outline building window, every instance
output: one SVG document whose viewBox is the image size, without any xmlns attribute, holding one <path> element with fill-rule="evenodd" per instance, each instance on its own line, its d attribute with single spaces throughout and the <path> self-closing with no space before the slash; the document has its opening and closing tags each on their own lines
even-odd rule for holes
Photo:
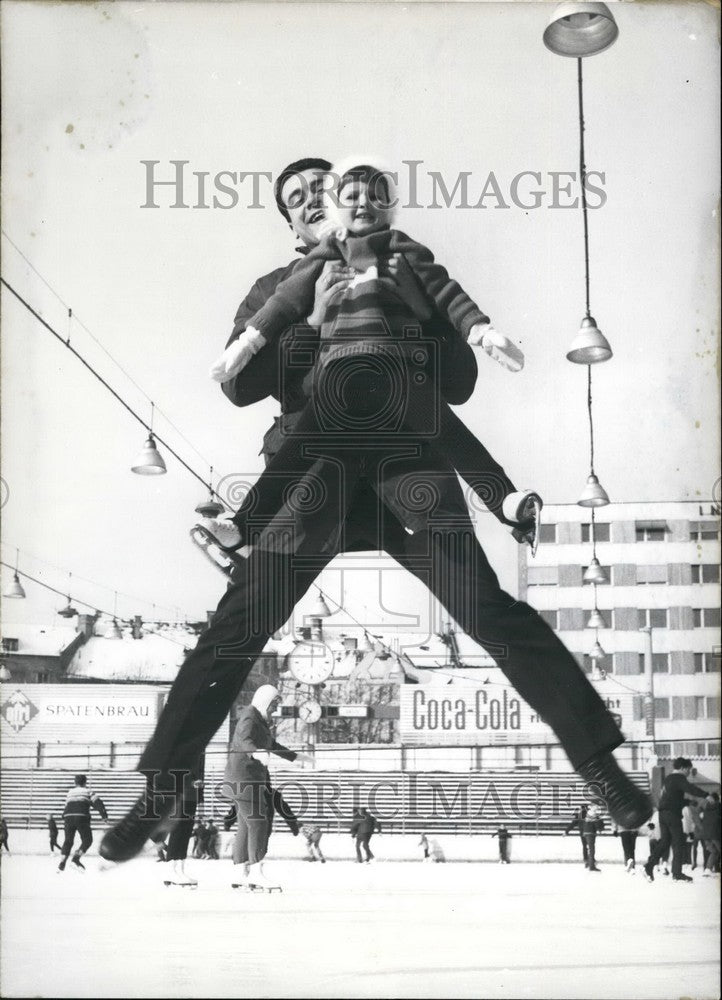
<svg viewBox="0 0 722 1000">
<path fill-rule="evenodd" d="M 706 608 L 702 609 L 693 609 L 693 625 L 695 628 L 708 627 L 720 628 L 722 616 L 720 608 Z"/>
<path fill-rule="evenodd" d="M 637 521 L 635 524 L 635 537 L 637 542 L 661 541 L 665 541 L 668 531 L 667 523 L 663 521 Z"/>
<path fill-rule="evenodd" d="M 529 566 L 527 581 L 529 586 L 546 586 L 557 585 L 559 581 L 559 570 L 558 566 Z"/>
<path fill-rule="evenodd" d="M 538 612 L 540 616 L 552 629 L 557 630 L 559 626 L 559 614 L 557 610 L 543 610 Z"/>
<path fill-rule="evenodd" d="M 667 565 L 654 565 L 648 566 L 638 565 L 636 568 L 636 584 L 666 584 L 668 579 L 667 574 Z"/>
<path fill-rule="evenodd" d="M 720 673 L 720 652 L 707 652 L 705 653 L 694 653 L 694 661 L 695 673 Z"/>
<path fill-rule="evenodd" d="M 18 651 L 19 641 L 17 638 L 13 638 L 3 637 L 1 643 L 2 652 L 6 653 Z"/>
<path fill-rule="evenodd" d="M 671 758 L 671 744 L 667 743 L 656 743 L 655 748 L 657 755 L 662 758 Z"/>
<path fill-rule="evenodd" d="M 692 583 L 700 584 L 707 583 L 720 583 L 720 566 L 717 564 L 698 564 L 691 565 L 691 575 Z"/>
<path fill-rule="evenodd" d="M 654 698 L 654 710 L 655 718 L 661 720 L 670 718 L 670 702 L 669 698 Z"/>
<path fill-rule="evenodd" d="M 610 539 L 610 524 L 595 522 L 595 540 L 598 542 L 608 542 Z M 591 542 L 591 523 L 582 523 L 581 527 L 582 535 L 582 542 Z"/>
<path fill-rule="evenodd" d="M 710 520 L 711 521 L 693 522 L 690 523 L 690 537 L 692 541 L 715 540 L 719 539 L 719 522 Z"/>
<path fill-rule="evenodd" d="M 557 539 L 556 534 L 556 524 L 546 524 L 542 523 L 540 527 L 539 540 L 540 544 L 555 543 Z"/>
<path fill-rule="evenodd" d="M 668 614 L 667 609 L 653 608 L 638 608 L 639 624 L 639 628 L 647 627 L 658 628 L 667 628 Z"/>
<path fill-rule="evenodd" d="M 720 697 L 708 697 L 705 699 L 706 705 L 706 718 L 716 720 L 720 718 Z"/>
<path fill-rule="evenodd" d="M 652 653 L 652 665 L 653 673 L 657 674 L 670 672 L 670 658 L 668 653 Z M 640 654 L 642 658 L 642 666 L 644 670 L 644 654 Z"/>
</svg>

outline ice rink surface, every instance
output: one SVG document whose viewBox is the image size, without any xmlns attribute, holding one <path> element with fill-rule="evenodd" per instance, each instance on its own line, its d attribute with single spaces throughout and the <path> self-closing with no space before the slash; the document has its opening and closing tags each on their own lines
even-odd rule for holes
<svg viewBox="0 0 722 1000">
<path fill-rule="evenodd" d="M 230 889 L 233 870 L 230 861 L 189 861 L 187 868 L 201 880 L 197 891 L 162 886 L 168 868 L 147 856 L 112 871 L 100 871 L 97 855 L 86 858 L 87 873 L 56 873 L 57 856 L 12 855 L 2 858 L 2 996 L 7 997 L 302 997 L 637 998 L 719 998 L 719 879 L 696 876 L 692 885 L 627 875 L 620 863 L 604 864 L 601 874 L 587 873 L 580 864 L 525 862 L 502 866 L 492 862 L 431 864 L 381 859 L 370 865 L 332 859 L 324 865 L 296 860 L 268 861 L 266 873 L 285 887 L 282 894 L 248 894 Z"/>
</svg>

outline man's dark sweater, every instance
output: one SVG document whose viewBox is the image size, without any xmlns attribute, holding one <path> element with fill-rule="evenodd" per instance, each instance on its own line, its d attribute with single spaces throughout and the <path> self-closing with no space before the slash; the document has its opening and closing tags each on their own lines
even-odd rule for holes
<svg viewBox="0 0 722 1000">
<path fill-rule="evenodd" d="M 706 792 L 690 782 L 683 772 L 671 772 L 664 780 L 662 793 L 659 803 L 659 810 L 672 813 L 681 818 L 686 796 L 698 797 L 702 798 L 706 796 Z"/>
</svg>

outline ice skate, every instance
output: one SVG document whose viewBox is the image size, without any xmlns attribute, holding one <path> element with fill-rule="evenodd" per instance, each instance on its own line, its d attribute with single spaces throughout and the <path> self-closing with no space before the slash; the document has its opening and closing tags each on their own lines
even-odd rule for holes
<svg viewBox="0 0 722 1000">
<path fill-rule="evenodd" d="M 271 892 L 276 891 L 281 892 L 282 888 L 278 885 L 271 883 L 265 876 L 261 861 L 249 866 L 247 888 L 251 891 Z"/>
<path fill-rule="evenodd" d="M 62 858 L 59 864 L 57 869 L 57 873 L 61 873 L 64 872 L 66 865 L 67 861 L 66 857 Z"/>
<path fill-rule="evenodd" d="M 71 860 L 77 871 L 82 872 L 86 871 L 85 867 L 82 863 L 80 855 L 77 853 L 73 855 Z"/>
<path fill-rule="evenodd" d="M 635 874 L 635 863 L 633 859 L 629 859 L 626 864 L 626 872 L 630 874 Z"/>
<path fill-rule="evenodd" d="M 198 880 L 190 876 L 186 873 L 183 861 L 175 861 L 173 864 L 173 869 L 171 877 L 163 880 L 164 887 L 176 886 L 181 888 L 194 889 L 198 888 Z"/>
<path fill-rule="evenodd" d="M 246 863 L 234 866 L 237 880 L 231 883 L 231 887 L 234 889 L 240 889 L 249 890 L 248 882 L 249 864 Z"/>
<path fill-rule="evenodd" d="M 123 818 L 107 830 L 99 846 L 99 853 L 105 861 L 118 863 L 130 860 L 140 852 L 147 840 L 161 829 L 170 829 L 172 825 L 170 816 L 175 804 L 174 796 L 158 794 L 152 795 L 146 791 L 142 794 Z"/>
<path fill-rule="evenodd" d="M 543 506 L 543 502 L 540 496 L 532 491 L 518 491 L 507 496 L 504 500 L 502 510 L 506 520 L 518 523 L 512 530 L 512 535 L 518 543 L 530 545 L 532 558 L 536 555 L 539 542 L 541 511 Z"/>
<path fill-rule="evenodd" d="M 618 827 L 626 829 L 637 829 L 648 821 L 653 811 L 652 803 L 648 796 L 634 784 L 619 766 L 611 752 L 604 752 L 595 755 L 577 769 L 581 777 L 587 782 L 596 786 L 598 797 L 602 799 L 609 813 L 611 819 Z"/>
<path fill-rule="evenodd" d="M 213 566 L 229 578 L 233 576 L 234 572 L 237 568 L 243 567 L 251 551 L 251 546 L 243 545 L 236 549 L 224 547 L 214 531 L 209 530 L 210 521 L 205 524 L 196 524 L 190 531 L 191 539 Z"/>
<path fill-rule="evenodd" d="M 652 882 L 654 881 L 654 866 L 649 864 L 649 862 L 645 864 L 643 870 L 647 881 Z"/>
</svg>

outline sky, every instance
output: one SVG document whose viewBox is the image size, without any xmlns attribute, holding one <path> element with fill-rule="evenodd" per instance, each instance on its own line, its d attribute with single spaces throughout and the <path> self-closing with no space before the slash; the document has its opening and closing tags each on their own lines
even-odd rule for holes
<svg viewBox="0 0 722 1000">
<path fill-rule="evenodd" d="M 549 503 L 574 503 L 589 473 L 585 369 L 564 359 L 584 312 L 582 218 L 569 193 L 554 190 L 554 174 L 578 171 L 576 64 L 545 49 L 541 36 L 553 5 L 528 3 L 184 3 L 42 4 L 10 1 L 2 5 L 3 166 L 2 276 L 148 420 L 155 401 L 157 431 L 205 478 L 258 474 L 261 438 L 278 408 L 272 399 L 243 410 L 233 407 L 206 374 L 228 336 L 237 306 L 257 277 L 292 260 L 294 241 L 271 199 L 269 180 L 259 176 L 255 208 L 252 173 L 272 173 L 299 156 L 373 152 L 400 169 L 401 195 L 409 203 L 409 161 L 418 161 L 417 208 L 401 208 L 396 225 L 427 245 L 526 356 L 525 370 L 513 376 L 480 354 L 477 391 L 458 413 L 521 486 L 534 486 Z M 710 499 L 718 476 L 719 222 L 718 11 L 700 2 L 612 4 L 621 35 L 612 49 L 584 61 L 587 169 L 605 174 L 590 212 L 591 312 L 613 346 L 614 359 L 593 369 L 596 470 L 613 501 Z M 4 288 L 2 302 L 2 559 L 13 563 L 18 546 L 21 569 L 106 610 L 127 616 L 199 618 L 216 605 L 225 584 L 187 539 L 203 489 L 167 452 L 168 475 L 142 478 L 128 471 L 145 438 L 143 429 Z M 400 621 L 428 606 L 422 588 L 392 566 L 371 559 L 370 570 L 325 576 L 330 595 L 369 623 Z M 479 518 L 479 534 L 506 588 L 516 591 L 517 547 L 488 516 Z M 27 601 L 4 602 L 5 620 L 53 624 L 62 599 L 29 584 Z M 156 188 L 156 208 L 147 207 L 146 161 L 156 161 L 157 180 L 174 177 L 173 160 L 185 160 L 184 208 L 174 208 L 170 187 Z M 466 171 L 470 206 L 478 203 L 491 173 L 498 185 L 478 208 L 433 201 L 433 172 L 442 175 L 448 188 Z M 212 182 L 221 171 L 250 175 L 230 185 L 239 193 L 236 207 L 198 208 L 194 172 L 207 174 L 204 204 L 231 202 Z"/>
</svg>

